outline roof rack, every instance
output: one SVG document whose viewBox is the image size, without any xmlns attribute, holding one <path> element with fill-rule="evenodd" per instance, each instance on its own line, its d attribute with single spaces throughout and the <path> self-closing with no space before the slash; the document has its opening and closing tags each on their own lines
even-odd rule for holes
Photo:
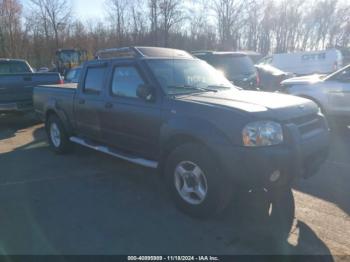
<svg viewBox="0 0 350 262">
<path fill-rule="evenodd" d="M 115 48 L 105 49 L 97 51 L 95 56 L 97 60 L 98 59 L 102 59 L 119 58 L 126 58 L 143 57 L 144 55 L 135 47 L 123 47 L 121 48 Z"/>
<path fill-rule="evenodd" d="M 165 57 L 188 58 L 192 58 L 192 55 L 185 51 L 176 49 L 159 47 L 152 47 L 141 46 L 137 47 L 130 47 L 114 48 L 101 50 L 96 52 L 95 59 L 101 59 L 124 58 L 132 58 L 149 57 L 156 58 Z"/>
</svg>

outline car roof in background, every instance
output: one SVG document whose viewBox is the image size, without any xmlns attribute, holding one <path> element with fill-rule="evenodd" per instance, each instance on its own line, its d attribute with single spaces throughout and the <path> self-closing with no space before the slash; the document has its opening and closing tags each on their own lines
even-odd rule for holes
<svg viewBox="0 0 350 262">
<path fill-rule="evenodd" d="M 248 56 L 247 53 L 239 51 L 194 51 L 190 53 L 195 56 L 238 56 L 236 57 Z"/>
<path fill-rule="evenodd" d="M 287 74 L 287 72 L 281 70 L 271 65 L 267 64 L 258 64 L 256 65 L 255 66 L 255 67 L 261 69 L 265 71 L 270 72 L 277 75 L 283 74 Z"/>
<path fill-rule="evenodd" d="M 27 61 L 23 59 L 12 59 L 4 58 L 0 58 L 0 62 L 23 62 L 27 63 Z"/>
</svg>

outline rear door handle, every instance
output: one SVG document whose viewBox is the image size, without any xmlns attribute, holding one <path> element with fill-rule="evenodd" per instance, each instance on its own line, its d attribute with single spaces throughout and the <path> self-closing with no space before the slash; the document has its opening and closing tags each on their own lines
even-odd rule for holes
<svg viewBox="0 0 350 262">
<path fill-rule="evenodd" d="M 82 105 L 83 104 L 85 104 L 85 99 L 79 99 L 78 103 Z"/>
<path fill-rule="evenodd" d="M 107 109 L 111 109 L 113 107 L 113 103 L 107 102 L 105 105 L 106 110 Z"/>
</svg>

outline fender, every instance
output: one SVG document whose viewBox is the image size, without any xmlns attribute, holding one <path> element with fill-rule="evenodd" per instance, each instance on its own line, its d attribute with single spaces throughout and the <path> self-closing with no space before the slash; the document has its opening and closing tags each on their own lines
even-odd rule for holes
<svg viewBox="0 0 350 262">
<path fill-rule="evenodd" d="M 321 109 L 322 112 L 326 114 L 327 114 L 328 110 L 328 109 L 327 105 L 325 105 L 322 103 L 316 98 L 309 95 L 301 94 L 297 96 L 301 97 L 312 101 L 318 105 Z"/>
<path fill-rule="evenodd" d="M 160 131 L 160 142 L 161 152 L 163 152 L 169 142 L 174 138 L 178 136 L 185 136 L 201 143 L 207 146 L 211 151 L 215 152 L 217 147 L 221 145 L 226 145 L 230 143 L 229 138 L 218 128 L 210 122 L 203 119 L 193 118 L 183 118 L 183 116 L 180 118 L 173 118 L 163 124 Z"/>
<path fill-rule="evenodd" d="M 44 109 L 45 115 L 45 123 L 47 120 L 48 115 L 50 112 L 54 112 L 59 118 L 62 122 L 66 130 L 69 134 L 72 134 L 73 132 L 73 127 L 69 119 L 68 115 L 64 110 L 64 109 L 60 107 L 58 102 L 57 99 L 53 98 L 50 98 L 46 105 Z"/>
</svg>

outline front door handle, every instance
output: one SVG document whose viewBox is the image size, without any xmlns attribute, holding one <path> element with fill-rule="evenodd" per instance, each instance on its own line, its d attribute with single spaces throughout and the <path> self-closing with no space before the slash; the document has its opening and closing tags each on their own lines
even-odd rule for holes
<svg viewBox="0 0 350 262">
<path fill-rule="evenodd" d="M 82 105 L 85 104 L 85 99 L 79 99 L 78 103 Z"/>
<path fill-rule="evenodd" d="M 105 105 L 106 110 L 107 109 L 111 109 L 113 107 L 113 103 L 107 102 Z"/>
</svg>

